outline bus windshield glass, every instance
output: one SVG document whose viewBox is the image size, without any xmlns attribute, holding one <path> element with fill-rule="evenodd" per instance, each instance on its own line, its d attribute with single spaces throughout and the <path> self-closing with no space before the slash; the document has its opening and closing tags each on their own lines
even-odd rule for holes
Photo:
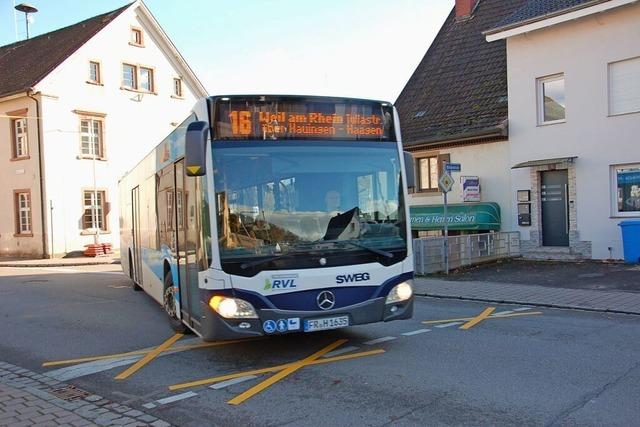
<svg viewBox="0 0 640 427">
<path fill-rule="evenodd" d="M 253 271 L 267 269 L 320 267 L 317 261 L 319 255 L 333 256 L 330 265 L 345 265 L 356 262 L 380 262 L 390 264 L 402 258 L 393 259 L 402 252 L 406 255 L 406 229 L 398 152 L 396 143 L 366 142 L 358 143 L 307 141 L 259 141 L 242 144 L 215 141 L 214 146 L 214 175 L 220 256 L 224 271 L 247 275 L 245 270 Z"/>
<path fill-rule="evenodd" d="M 274 97 L 221 98 L 215 102 L 214 133 L 214 140 L 278 140 L 287 139 L 306 140 L 311 139 L 328 140 L 395 141 L 395 132 L 393 128 L 393 111 L 390 105 L 382 102 L 346 99 L 329 100 L 312 98 Z"/>
</svg>

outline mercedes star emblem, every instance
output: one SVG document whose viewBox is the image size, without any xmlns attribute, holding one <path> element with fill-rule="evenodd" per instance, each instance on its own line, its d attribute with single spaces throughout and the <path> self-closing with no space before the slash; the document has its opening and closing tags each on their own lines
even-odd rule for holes
<svg viewBox="0 0 640 427">
<path fill-rule="evenodd" d="M 324 310 L 328 310 L 332 308 L 335 304 L 335 297 L 333 293 L 329 291 L 323 291 L 318 294 L 316 299 L 318 307 Z"/>
</svg>

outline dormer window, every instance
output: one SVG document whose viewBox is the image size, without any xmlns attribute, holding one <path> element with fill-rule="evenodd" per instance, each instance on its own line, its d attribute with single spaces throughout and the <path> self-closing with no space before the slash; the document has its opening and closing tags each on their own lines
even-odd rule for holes
<svg viewBox="0 0 640 427">
<path fill-rule="evenodd" d="M 141 29 L 137 28 L 131 28 L 130 40 L 130 44 L 132 45 L 141 47 L 144 46 L 143 39 L 143 34 Z"/>
</svg>

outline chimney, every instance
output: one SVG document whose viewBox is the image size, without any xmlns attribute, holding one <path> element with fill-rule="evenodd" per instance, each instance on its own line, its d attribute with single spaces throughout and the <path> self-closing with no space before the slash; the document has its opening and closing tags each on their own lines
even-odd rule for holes
<svg viewBox="0 0 640 427">
<path fill-rule="evenodd" d="M 455 0 L 456 19 L 466 19 L 470 18 L 473 11 L 475 7 L 479 0 Z"/>
</svg>

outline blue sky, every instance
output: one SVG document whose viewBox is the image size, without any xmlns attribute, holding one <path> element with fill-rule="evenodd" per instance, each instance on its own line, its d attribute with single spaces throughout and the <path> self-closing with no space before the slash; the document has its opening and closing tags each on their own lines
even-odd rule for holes
<svg viewBox="0 0 640 427">
<path fill-rule="evenodd" d="M 454 0 L 326 0 L 322 2 L 303 0 L 145 0 L 146 4 L 210 93 L 290 93 L 363 97 L 394 101 L 419 62 L 454 4 Z M 120 7 L 129 2 L 120 0 L 31 0 L 27 2 L 40 9 L 30 29 L 32 37 Z M 13 5 L 23 0 L 0 0 L 0 46 L 16 41 Z M 24 38 L 24 14 L 18 13 L 18 38 Z"/>
</svg>

